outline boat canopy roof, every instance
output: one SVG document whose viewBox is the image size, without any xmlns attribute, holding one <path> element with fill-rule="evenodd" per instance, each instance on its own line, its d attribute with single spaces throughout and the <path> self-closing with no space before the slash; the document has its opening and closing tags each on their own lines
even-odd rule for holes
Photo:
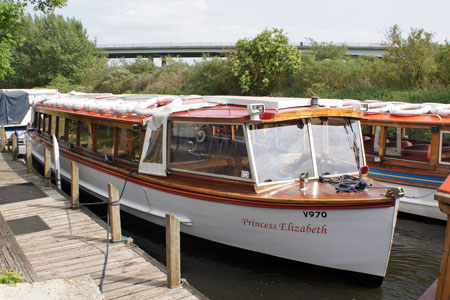
<svg viewBox="0 0 450 300">
<path fill-rule="evenodd" d="M 9 125 L 20 124 L 23 119 L 27 113 L 30 107 L 28 93 L 21 91 L 8 91 L 0 90 L 0 125 Z"/>
<path fill-rule="evenodd" d="M 349 101 L 332 99 L 283 98 L 227 96 L 186 96 L 134 95 L 90 94 L 76 93 L 53 96 L 37 103 L 36 107 L 41 111 L 50 110 L 89 116 L 93 118 L 104 118 L 136 123 L 145 123 L 154 116 L 164 116 L 171 119 L 184 120 L 212 119 L 223 122 L 270 122 L 301 118 L 327 116 L 336 116 L 356 118 L 361 118 L 362 114 L 358 109 L 359 101 L 353 100 Z M 256 108 L 255 112 L 250 110 Z"/>
</svg>

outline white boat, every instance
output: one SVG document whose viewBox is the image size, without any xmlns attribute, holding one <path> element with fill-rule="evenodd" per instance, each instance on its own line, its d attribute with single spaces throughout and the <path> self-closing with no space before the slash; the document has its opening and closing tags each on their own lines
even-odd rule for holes
<svg viewBox="0 0 450 300">
<path fill-rule="evenodd" d="M 178 218 L 183 232 L 198 237 L 228 245 L 309 264 L 346 271 L 365 278 L 367 283 L 380 284 L 386 273 L 396 221 L 398 203 L 395 199 L 395 189 L 365 188 L 361 185 L 350 192 L 337 192 L 334 182 L 352 174 L 351 183 L 338 185 L 340 189 L 350 188 L 359 183 L 375 183 L 361 174 L 365 164 L 360 127 L 361 112 L 351 109 L 320 107 L 308 99 L 241 97 L 160 96 L 148 95 L 111 96 L 99 98 L 81 98 L 75 95 L 63 95 L 35 104 L 34 121 L 27 138 L 32 141 L 34 158 L 43 163 L 44 147 L 53 151 L 53 134 L 59 143 L 60 170 L 63 180 L 70 181 L 71 161 L 79 164 L 80 186 L 100 198 L 108 197 L 107 183 L 112 183 L 120 190 L 127 183 L 121 201 L 121 209 L 148 221 L 164 226 L 164 217 L 168 212 Z"/>
<path fill-rule="evenodd" d="M 367 163 L 370 168 L 369 176 L 389 186 L 401 186 L 405 192 L 405 196 L 400 199 L 399 211 L 413 215 L 446 221 L 448 217 L 438 208 L 438 202 L 434 200 L 434 194 L 450 173 L 450 106 L 436 103 L 415 104 L 380 102 L 369 102 L 369 110 L 365 114 L 366 118 L 362 121 L 362 125 Z"/>
</svg>

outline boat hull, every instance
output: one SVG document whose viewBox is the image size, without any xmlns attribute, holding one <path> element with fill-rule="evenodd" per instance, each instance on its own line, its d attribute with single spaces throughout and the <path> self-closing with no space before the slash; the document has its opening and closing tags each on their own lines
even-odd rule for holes
<svg viewBox="0 0 450 300">
<path fill-rule="evenodd" d="M 372 168 L 368 175 L 387 186 L 394 187 L 402 187 L 405 192 L 405 197 L 400 198 L 399 211 L 402 212 L 414 215 L 446 221 L 448 216 L 439 210 L 438 201 L 434 200 L 434 193 L 445 178 L 428 176 L 422 176 L 410 173 L 404 173 L 388 171 Z M 417 182 L 421 183 L 424 182 L 436 184 L 437 186 L 433 188 L 423 187 L 417 185 L 413 185 Z M 412 183 L 410 184 L 404 183 L 405 179 Z M 397 182 L 396 179 L 402 180 L 404 182 Z"/>
<path fill-rule="evenodd" d="M 297 261 L 325 267 L 359 273 L 382 279 L 385 275 L 391 248 L 397 213 L 397 200 L 395 205 L 356 207 L 311 207 L 299 209 L 252 205 L 239 205 L 223 202 L 200 199 L 192 193 L 176 191 L 161 187 L 156 187 L 141 181 L 129 180 L 120 202 L 123 210 L 156 224 L 164 226 L 166 213 L 170 213 L 181 221 L 181 231 L 191 235 L 227 245 Z M 125 183 L 126 177 L 102 170 L 82 161 L 78 161 L 81 187 L 104 198 L 108 197 L 108 182 L 112 184 L 121 191 Z M 60 156 L 61 174 L 70 179 L 70 159 L 62 152 Z M 42 164 L 44 146 L 33 139 L 33 155 Z"/>
<path fill-rule="evenodd" d="M 439 208 L 438 201 L 434 200 L 434 191 L 436 191 L 436 188 L 427 188 L 415 186 L 408 185 L 399 183 L 394 183 L 375 179 L 387 186 L 394 187 L 401 187 L 404 189 L 406 197 L 400 198 L 399 211 L 405 213 L 440 220 L 446 221 L 447 219 L 446 214 L 442 213 Z"/>
</svg>

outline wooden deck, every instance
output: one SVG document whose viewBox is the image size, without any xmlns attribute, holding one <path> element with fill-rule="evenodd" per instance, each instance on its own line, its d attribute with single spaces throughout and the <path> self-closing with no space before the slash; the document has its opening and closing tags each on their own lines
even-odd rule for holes
<svg viewBox="0 0 450 300">
<path fill-rule="evenodd" d="M 38 216 L 51 228 L 36 232 L 16 235 L 16 239 L 31 263 L 40 281 L 61 278 L 73 279 L 89 275 L 99 284 L 102 275 L 106 246 L 106 232 L 104 224 L 97 222 L 91 214 L 84 209 L 71 210 L 69 200 L 53 188 L 44 188 L 43 178 L 36 173 L 28 174 L 23 163 L 17 161 L 13 161 L 9 153 L 0 153 L 0 187 L 23 183 L 32 182 L 46 193 L 48 197 L 6 204 L 0 204 L 0 210 L 6 221 L 27 217 Z M 206 299 L 186 283 L 179 287 L 172 289 L 167 288 L 166 283 L 167 278 L 165 268 L 133 244 L 130 249 L 123 243 L 114 243 L 109 245 L 109 258 L 103 288 L 104 299 L 182 299 L 187 300 Z"/>
</svg>

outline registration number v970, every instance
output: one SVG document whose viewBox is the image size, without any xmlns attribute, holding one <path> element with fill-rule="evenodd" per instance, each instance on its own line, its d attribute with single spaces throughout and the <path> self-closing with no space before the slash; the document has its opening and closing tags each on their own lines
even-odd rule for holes
<svg viewBox="0 0 450 300">
<path fill-rule="evenodd" d="M 323 211 L 303 211 L 303 214 L 305 218 L 326 218 L 327 216 L 327 212 Z"/>
</svg>

